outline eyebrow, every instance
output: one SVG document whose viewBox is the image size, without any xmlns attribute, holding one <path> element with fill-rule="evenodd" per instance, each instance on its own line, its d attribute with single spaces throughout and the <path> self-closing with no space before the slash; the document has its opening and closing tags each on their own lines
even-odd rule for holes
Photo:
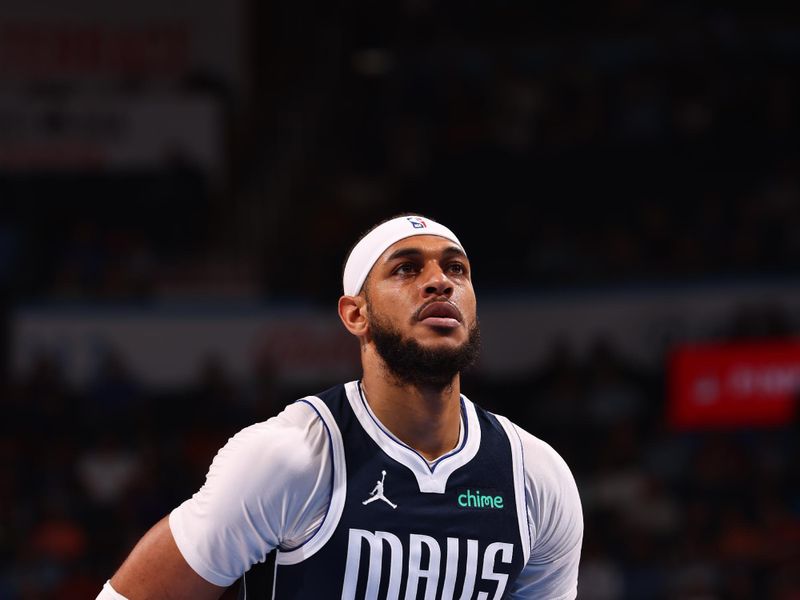
<svg viewBox="0 0 800 600">
<path fill-rule="evenodd" d="M 409 248 L 402 248 L 397 250 L 387 257 L 386 262 L 402 258 L 417 257 L 424 253 L 418 248 L 411 247 Z M 442 257 L 459 256 L 466 258 L 466 255 L 462 249 L 457 246 L 450 246 L 442 250 Z"/>
</svg>

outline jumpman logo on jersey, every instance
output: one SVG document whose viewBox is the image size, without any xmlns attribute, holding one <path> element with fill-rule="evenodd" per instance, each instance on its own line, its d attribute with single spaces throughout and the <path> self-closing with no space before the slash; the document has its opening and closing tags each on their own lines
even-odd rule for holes
<svg viewBox="0 0 800 600">
<path fill-rule="evenodd" d="M 377 481 L 374 489 L 370 493 L 370 497 L 361 503 L 364 505 L 366 505 L 377 500 L 382 500 L 394 509 L 398 506 L 393 503 L 386 498 L 384 494 L 384 482 L 386 471 L 382 470 L 382 476 L 381 480 Z"/>
</svg>

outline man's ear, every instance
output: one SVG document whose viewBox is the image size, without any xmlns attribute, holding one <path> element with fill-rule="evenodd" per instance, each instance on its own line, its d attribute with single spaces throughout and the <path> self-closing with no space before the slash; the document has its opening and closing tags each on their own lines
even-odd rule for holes
<svg viewBox="0 0 800 600">
<path fill-rule="evenodd" d="M 365 299 L 363 295 L 353 296 L 344 295 L 340 297 L 338 304 L 338 314 L 343 324 L 350 333 L 358 337 L 364 337 L 368 331 L 367 312 L 367 307 Z"/>
</svg>

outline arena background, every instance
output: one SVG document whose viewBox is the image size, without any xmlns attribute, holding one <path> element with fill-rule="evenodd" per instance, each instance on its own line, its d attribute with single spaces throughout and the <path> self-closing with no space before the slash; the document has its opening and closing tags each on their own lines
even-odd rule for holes
<svg viewBox="0 0 800 600">
<path fill-rule="evenodd" d="M 472 258 L 484 338 L 483 359 L 465 378 L 464 391 L 472 400 L 510 417 L 554 446 L 570 463 L 581 491 L 586 526 L 579 590 L 580 599 L 800 599 L 800 469 L 795 398 L 800 379 L 800 152 L 800 12 L 776 2 L 648 2 L 632 0 L 580 4 L 521 0 L 314 3 L 310 2 L 198 1 L 0 0 L 0 283 L 2 287 L 0 599 L 92 598 L 145 530 L 198 488 L 217 448 L 239 428 L 272 415 L 293 399 L 358 375 L 356 348 L 336 320 L 341 258 L 356 236 L 373 222 L 409 209 L 439 219 L 458 232 Z"/>
</svg>

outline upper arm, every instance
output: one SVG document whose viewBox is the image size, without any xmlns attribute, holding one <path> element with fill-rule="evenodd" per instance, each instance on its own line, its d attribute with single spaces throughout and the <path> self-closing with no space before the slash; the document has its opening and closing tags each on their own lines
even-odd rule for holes
<svg viewBox="0 0 800 600">
<path fill-rule="evenodd" d="M 173 510 L 169 518 L 169 525 L 176 544 L 189 565 L 205 579 L 219 586 L 229 586 L 253 565 L 262 562 L 273 549 L 298 547 L 314 533 L 324 517 L 331 493 L 332 467 L 327 433 L 315 411 L 305 402 L 289 405 L 279 416 L 241 430 L 219 451 L 210 468 L 204 485 L 194 496 Z"/>
<path fill-rule="evenodd" d="M 119 593 L 126 594 L 118 585 L 142 590 L 142 597 L 147 599 L 146 590 L 154 590 L 152 597 L 175 598 L 216 598 L 254 564 L 263 561 L 274 548 L 299 545 L 314 533 L 324 517 L 330 496 L 332 469 L 326 431 L 316 413 L 304 403 L 294 403 L 273 419 L 246 428 L 231 438 L 215 457 L 202 488 L 163 519 L 141 540 L 112 581 L 112 585 Z"/>
<path fill-rule="evenodd" d="M 176 544 L 168 523 L 169 518 L 165 517 L 149 530 L 142 538 L 112 578 L 111 583 L 115 590 L 130 600 L 164 599 L 173 600 L 189 599 L 208 600 L 219 598 L 226 589 L 205 580 L 192 569 L 183 557 Z"/>
<path fill-rule="evenodd" d="M 531 531 L 531 553 L 529 561 L 515 584 L 511 598 L 523 598 L 544 597 L 556 599 L 576 598 L 578 571 L 583 535 L 583 519 L 581 503 L 576 483 L 566 463 L 550 446 L 526 432 L 518 429 L 522 442 L 525 467 L 525 482 L 528 519 Z"/>
</svg>

